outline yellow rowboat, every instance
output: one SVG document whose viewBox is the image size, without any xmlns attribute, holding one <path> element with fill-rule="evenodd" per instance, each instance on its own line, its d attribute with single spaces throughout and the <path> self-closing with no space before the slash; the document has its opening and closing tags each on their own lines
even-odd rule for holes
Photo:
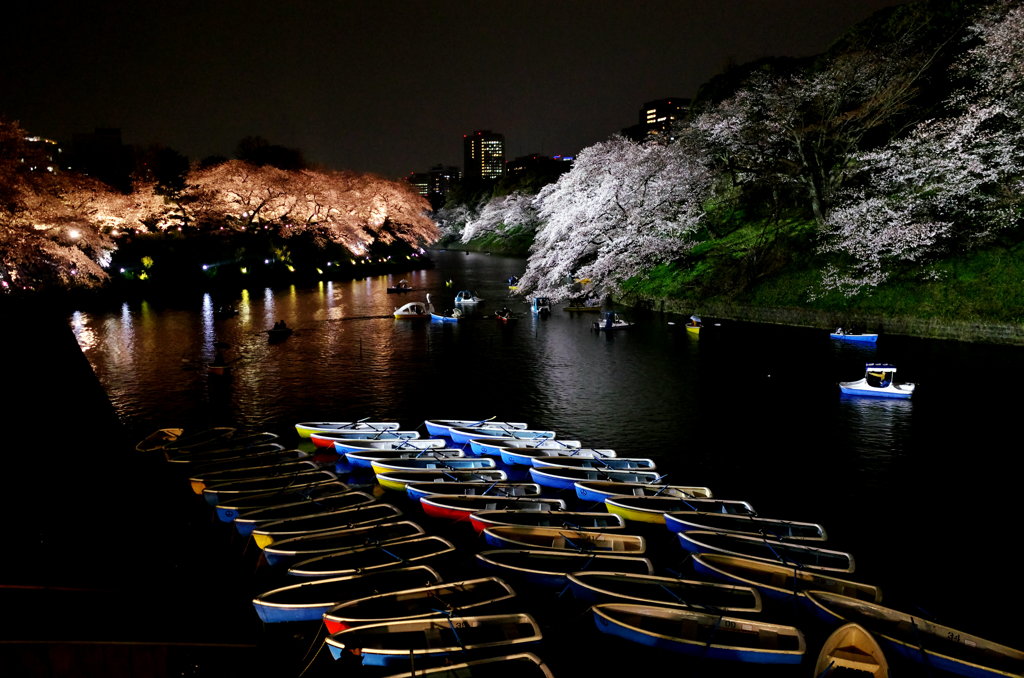
<svg viewBox="0 0 1024 678">
<path fill-rule="evenodd" d="M 377 474 L 376 479 L 380 486 L 386 489 L 402 492 L 406 492 L 406 484 L 411 483 L 434 482 L 504 482 L 508 480 L 507 472 L 499 469 L 448 470 L 438 469 L 415 469 L 417 470 L 395 471 Z"/>
<path fill-rule="evenodd" d="M 319 514 L 273 521 L 262 524 L 251 532 L 255 542 L 260 549 L 264 549 L 276 541 L 304 535 L 338 530 L 370 524 L 392 521 L 402 515 L 401 510 L 390 504 L 374 503 Z"/>
<path fill-rule="evenodd" d="M 628 521 L 665 525 L 665 512 L 691 511 L 695 512 L 745 514 L 749 515 L 754 513 L 753 507 L 748 502 L 739 500 L 705 499 L 696 499 L 676 497 L 655 497 L 624 495 L 614 495 L 604 499 L 608 512 L 618 514 Z"/>
<path fill-rule="evenodd" d="M 426 456 L 412 458 L 387 460 L 375 459 L 371 460 L 371 466 L 375 474 L 385 474 L 395 471 L 418 470 L 442 470 L 446 471 L 459 470 L 496 469 L 496 463 L 494 459 L 469 457 L 455 458 L 435 458 Z"/>
<path fill-rule="evenodd" d="M 876 678 L 885 678 L 889 675 L 888 663 L 882 650 L 875 638 L 859 624 L 848 623 L 835 630 L 828 638 L 820 650 L 813 674 L 814 677 L 825 676 L 838 669 L 845 669 Z"/>
</svg>

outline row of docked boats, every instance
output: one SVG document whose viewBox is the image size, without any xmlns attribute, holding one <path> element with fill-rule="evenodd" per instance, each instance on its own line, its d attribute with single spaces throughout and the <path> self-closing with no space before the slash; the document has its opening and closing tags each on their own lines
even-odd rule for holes
<svg viewBox="0 0 1024 678">
<path fill-rule="evenodd" d="M 182 459 L 219 517 L 255 543 L 268 566 L 288 582 L 256 595 L 253 604 L 262 621 L 322 624 L 323 645 L 332 660 L 380 670 L 375 675 L 496 675 L 500 667 L 531 675 L 552 675 L 550 655 L 574 654 L 576 645 L 543 641 L 567 632 L 559 622 L 571 618 L 571 638 L 592 644 L 599 633 L 621 648 L 690 656 L 695 661 L 814 665 L 815 676 L 841 669 L 888 676 L 888 662 L 922 663 L 961 675 L 1019 676 L 1024 668 L 1022 652 L 884 606 L 879 588 L 854 579 L 854 558 L 846 552 L 825 547 L 828 535 L 820 524 L 761 516 L 748 501 L 715 497 L 707 486 L 670 484 L 649 458 L 634 467 L 612 467 L 615 460 L 637 460 L 520 423 L 430 419 L 421 426 L 430 437 L 380 438 L 380 432 L 404 430 L 395 422 L 306 422 L 295 426 L 301 439 L 333 435 L 331 446 L 314 444 L 309 455 L 268 464 L 264 448 L 248 460 L 225 439 L 213 437 L 193 447 L 181 432 L 158 435 L 143 449 L 162 449 L 167 459 Z M 330 431 L 363 432 L 364 438 L 337 436 Z M 514 433 L 534 430 L 551 436 L 517 437 Z M 273 444 L 253 437 L 246 450 Z M 813 657 L 806 654 L 810 639 L 821 648 Z M 589 628 L 579 628 L 579 613 L 589 616 Z M 316 472 L 334 476 L 327 481 L 312 478 Z"/>
</svg>

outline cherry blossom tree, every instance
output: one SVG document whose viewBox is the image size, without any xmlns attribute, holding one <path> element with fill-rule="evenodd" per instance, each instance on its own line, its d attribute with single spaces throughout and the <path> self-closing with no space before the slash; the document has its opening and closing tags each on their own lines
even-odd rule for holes
<svg viewBox="0 0 1024 678">
<path fill-rule="evenodd" d="M 558 299 L 569 296 L 577 279 L 589 279 L 595 289 L 611 292 L 619 289 L 622 282 L 688 250 L 694 244 L 693 234 L 699 227 L 704 214 L 701 204 L 711 193 L 715 177 L 701 159 L 684 145 L 640 144 L 618 136 L 586 148 L 578 155 L 573 168 L 556 182 L 545 187 L 536 197 L 537 214 L 544 224 L 539 230 L 519 287 Z"/>
<path fill-rule="evenodd" d="M 1024 157 L 1024 6 L 1003 3 L 975 23 L 970 32 L 979 43 L 967 52 L 959 65 L 960 71 L 972 84 L 948 98 L 949 117 L 922 121 L 907 135 L 857 157 L 859 185 L 845 194 L 843 203 L 829 215 L 822 251 L 840 256 L 823 274 L 823 290 L 839 290 L 850 297 L 869 289 L 908 268 L 927 272 L 926 264 L 951 252 L 967 250 L 1014 226 L 1019 228 Z"/>
<path fill-rule="evenodd" d="M 489 235 L 510 235 L 514 230 L 521 231 L 535 232 L 539 225 L 535 196 L 517 192 L 493 198 L 483 205 L 479 212 L 467 220 L 461 235 L 462 242 L 466 242 Z"/>
</svg>

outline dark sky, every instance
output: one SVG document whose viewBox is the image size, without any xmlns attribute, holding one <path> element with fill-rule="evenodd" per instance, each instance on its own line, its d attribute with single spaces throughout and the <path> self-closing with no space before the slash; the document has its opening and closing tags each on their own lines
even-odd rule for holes
<svg viewBox="0 0 1024 678">
<path fill-rule="evenodd" d="M 529 153 L 571 154 L 635 122 L 642 102 L 669 96 L 689 97 L 730 61 L 741 63 L 765 56 L 804 56 L 822 51 L 848 27 L 881 7 L 902 4 L 902 0 L 498 0 L 464 1 L 233 0 L 104 2 L 27 0 L 0 16 L 0 114 L 19 121 L 28 132 L 61 140 L 98 127 L 120 127 L 125 142 L 142 145 L 160 142 L 196 159 L 210 154 L 231 155 L 240 138 L 257 134 L 276 144 L 301 149 L 310 161 L 332 167 L 378 172 L 392 177 L 442 164 L 461 166 L 461 136 L 480 128 L 505 133 L 508 158 Z"/>
</svg>

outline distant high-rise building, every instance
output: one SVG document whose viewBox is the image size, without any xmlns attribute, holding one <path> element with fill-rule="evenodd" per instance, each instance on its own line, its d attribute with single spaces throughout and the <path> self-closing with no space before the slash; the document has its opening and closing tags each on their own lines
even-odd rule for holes
<svg viewBox="0 0 1024 678">
<path fill-rule="evenodd" d="M 674 140 L 674 125 L 683 118 L 691 102 L 687 98 L 673 97 L 647 102 L 640 108 L 638 124 L 624 129 L 622 134 L 637 141 L 644 141 L 657 140 L 667 142 Z"/>
<path fill-rule="evenodd" d="M 412 172 L 404 178 L 406 182 L 414 186 L 419 194 L 427 198 L 431 203 L 432 207 L 436 209 L 443 205 L 448 194 L 462 176 L 457 167 L 438 164 L 432 167 L 426 172 Z"/>
<path fill-rule="evenodd" d="M 429 192 L 430 178 L 428 173 L 420 172 L 411 172 L 403 178 L 407 183 L 411 184 L 422 197 L 427 197 Z"/>
<path fill-rule="evenodd" d="M 502 134 L 494 133 L 489 130 L 476 130 L 470 135 L 464 135 L 464 176 L 466 180 L 496 179 L 501 177 L 504 172 L 505 156 L 505 140 Z"/>
</svg>

